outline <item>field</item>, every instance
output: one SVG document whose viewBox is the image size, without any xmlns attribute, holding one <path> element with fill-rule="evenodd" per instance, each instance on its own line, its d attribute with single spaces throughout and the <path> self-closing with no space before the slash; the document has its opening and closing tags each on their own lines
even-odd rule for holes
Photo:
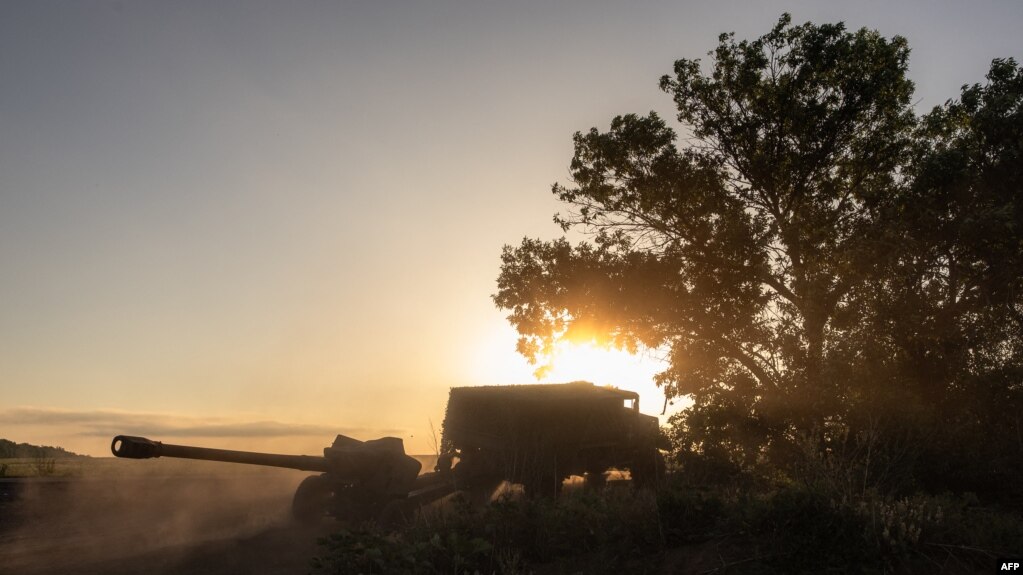
<svg viewBox="0 0 1023 575">
<path fill-rule="evenodd" d="M 0 478 L 38 478 L 42 477 L 95 479 L 133 477 L 160 475 L 247 475 L 266 473 L 264 469 L 258 467 L 215 462 L 159 458 L 142 461 L 122 459 L 111 457 L 96 458 L 44 458 L 0 459 Z M 436 455 L 414 455 L 423 465 L 422 472 L 431 471 L 436 462 Z"/>
<path fill-rule="evenodd" d="M 126 475 L 149 475 L 154 473 L 175 474 L 200 474 L 211 470 L 215 471 L 219 470 L 216 462 L 205 466 L 206 462 L 186 462 L 170 460 L 155 460 L 145 465 L 139 465 L 135 462 L 108 457 L 110 458 L 38 458 L 0 459 L 0 478 L 103 478 L 122 477 Z"/>
<path fill-rule="evenodd" d="M 317 539 L 337 526 L 328 523 L 319 528 L 299 528 L 290 521 L 290 503 L 295 488 L 308 472 L 208 462 L 161 459 L 137 461 L 106 458 L 46 461 L 1 459 L 8 476 L 0 480 L 0 573 L 31 575 L 67 572 L 90 574 L 166 573 L 221 574 L 249 572 L 290 574 L 308 572 L 310 559 L 318 553 Z"/>
</svg>

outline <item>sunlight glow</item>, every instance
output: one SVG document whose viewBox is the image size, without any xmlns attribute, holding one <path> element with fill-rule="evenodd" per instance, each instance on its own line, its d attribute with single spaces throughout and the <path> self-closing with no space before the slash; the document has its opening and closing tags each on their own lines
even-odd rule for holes
<svg viewBox="0 0 1023 575">
<path fill-rule="evenodd" d="M 556 346 L 554 353 L 550 359 L 551 369 L 545 374 L 544 381 L 556 382 L 584 380 L 600 385 L 634 386 L 652 382 L 655 374 L 663 369 L 659 361 L 644 355 L 634 355 L 624 351 L 611 348 L 605 348 L 589 343 L 561 343 Z"/>
<path fill-rule="evenodd" d="M 609 385 L 638 392 L 640 396 L 640 410 L 647 414 L 660 416 L 665 406 L 663 391 L 655 384 L 654 376 L 665 369 L 666 364 L 648 352 L 635 354 L 613 348 L 607 348 L 591 343 L 572 343 L 562 342 L 556 346 L 551 362 L 551 368 L 542 381 L 555 383 L 581 380 L 600 385 Z M 660 418 L 663 424 L 668 417 L 689 403 L 676 401 L 674 405 L 669 405 L 666 414 Z"/>
<path fill-rule="evenodd" d="M 562 383 L 574 381 L 588 381 L 598 385 L 610 385 L 639 393 L 641 398 L 640 408 L 643 413 L 659 416 L 664 406 L 664 395 L 654 382 L 654 376 L 665 368 L 664 362 L 648 353 L 631 354 L 625 351 L 603 347 L 590 343 L 559 343 L 550 359 L 551 369 L 539 380 L 533 375 L 537 366 L 531 365 L 515 351 L 516 334 L 513 328 L 505 324 L 478 343 L 472 367 L 469 385 L 495 385 L 542 383 Z M 666 414 L 672 414 L 687 406 L 690 402 L 682 400 L 669 407 Z M 667 415 L 661 421 L 666 421 Z"/>
</svg>

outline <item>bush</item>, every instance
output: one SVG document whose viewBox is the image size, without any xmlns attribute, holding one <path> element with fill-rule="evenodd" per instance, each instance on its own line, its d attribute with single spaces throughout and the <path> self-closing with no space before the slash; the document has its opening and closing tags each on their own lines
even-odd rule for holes
<svg viewBox="0 0 1023 575">
<path fill-rule="evenodd" d="M 619 490 L 569 492 L 557 500 L 503 499 L 482 508 L 473 508 L 465 499 L 455 498 L 443 513 L 422 516 L 394 533 L 384 533 L 370 528 L 342 531 L 322 541 L 323 555 L 314 561 L 314 574 L 371 573 L 519 574 L 524 573 L 647 573 L 678 572 L 683 563 L 692 572 L 714 571 L 768 574 L 828 573 L 909 573 L 934 571 L 935 564 L 948 566 L 949 572 L 986 572 L 991 557 L 1018 554 L 1023 537 L 1023 519 L 1010 512 L 982 506 L 976 496 L 928 495 L 894 498 L 872 494 L 851 501 L 825 484 L 793 484 L 759 492 L 689 488 L 678 477 L 670 479 L 658 492 Z"/>
<path fill-rule="evenodd" d="M 869 571 L 883 567 L 883 558 L 877 549 L 868 543 L 866 536 L 868 522 L 851 507 L 831 500 L 821 493 L 799 488 L 784 488 L 767 497 L 752 499 L 741 505 L 738 510 L 746 533 L 752 538 L 754 548 L 762 551 L 765 565 L 775 568 L 781 573 L 818 573 L 839 567 L 849 572 Z"/>
<path fill-rule="evenodd" d="M 905 573 L 930 572 L 938 565 L 947 565 L 950 572 L 988 572 L 992 557 L 1017 554 L 1023 539 L 1023 519 L 1011 512 L 980 506 L 975 496 L 939 496 L 919 495 L 897 499 L 869 496 L 857 502 L 841 501 L 824 492 L 795 487 L 781 489 L 770 495 L 739 506 L 754 550 L 764 550 L 762 565 L 770 573 L 811 573 L 833 571 L 847 573 Z"/>
<path fill-rule="evenodd" d="M 991 557 L 1005 557 L 1017 555 L 1023 547 L 1023 519 L 1017 513 L 994 507 L 983 506 L 975 495 L 969 493 L 961 495 L 917 496 L 897 503 L 890 515 L 875 523 L 875 530 L 881 528 L 881 537 L 885 539 L 885 529 L 893 542 L 883 541 L 893 556 L 904 564 L 926 566 L 935 562 L 952 565 L 963 572 L 972 569 L 984 573 L 991 569 Z M 898 544 L 908 530 L 910 536 L 916 535 L 911 545 Z M 916 525 L 916 530 L 907 529 L 911 525 Z"/>
<path fill-rule="evenodd" d="M 676 544 L 703 541 L 715 535 L 726 516 L 726 501 L 718 494 L 704 490 L 684 490 L 675 486 L 661 491 L 658 496 L 658 512 L 661 526 L 669 543 Z"/>
<path fill-rule="evenodd" d="M 576 572 L 584 564 L 586 573 L 613 573 L 636 570 L 646 557 L 661 550 L 663 543 L 657 518 L 657 497 L 652 493 L 609 490 L 603 493 L 579 492 L 567 494 L 557 500 L 504 498 L 481 509 L 472 508 L 464 499 L 456 498 L 448 512 L 423 517 L 395 533 L 385 534 L 369 529 L 343 531 L 321 541 L 326 554 L 314 560 L 314 573 L 521 573 L 527 566 L 546 565 L 558 572 L 570 568 Z"/>
<path fill-rule="evenodd" d="M 386 574 L 407 575 L 442 573 L 475 573 L 489 565 L 492 548 L 487 541 L 479 537 L 466 537 L 453 530 L 442 535 L 437 533 L 425 540 L 409 539 L 398 534 L 384 535 L 369 530 L 340 531 L 321 541 L 327 551 L 326 556 L 313 559 L 314 572 L 328 574 Z"/>
</svg>

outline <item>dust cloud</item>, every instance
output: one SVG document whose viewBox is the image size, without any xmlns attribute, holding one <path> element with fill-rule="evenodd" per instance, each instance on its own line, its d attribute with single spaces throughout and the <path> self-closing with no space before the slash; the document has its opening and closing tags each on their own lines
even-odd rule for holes
<svg viewBox="0 0 1023 575">
<path fill-rule="evenodd" d="M 308 472 L 201 462 L 189 466 L 177 461 L 172 465 L 161 465 L 164 461 L 144 461 L 146 465 L 123 465 L 103 477 L 43 478 L 0 485 L 6 492 L 0 524 L 0 573 L 32 574 L 36 573 L 89 572 L 88 566 L 94 566 L 94 572 L 132 572 L 143 566 L 148 571 L 152 566 L 136 564 L 134 569 L 126 567 L 137 559 L 157 551 L 162 562 L 188 561 L 188 550 L 206 542 L 225 540 L 237 541 L 272 529 L 291 529 L 290 506 L 294 490 Z"/>
</svg>

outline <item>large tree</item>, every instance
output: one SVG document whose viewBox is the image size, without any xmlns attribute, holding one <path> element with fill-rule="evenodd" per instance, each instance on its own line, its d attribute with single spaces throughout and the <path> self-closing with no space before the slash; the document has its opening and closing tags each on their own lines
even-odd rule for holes
<svg viewBox="0 0 1023 575">
<path fill-rule="evenodd" d="M 740 463 L 788 449 L 799 435 L 813 435 L 826 442 L 828 427 L 848 429 L 875 392 L 900 385 L 909 337 L 875 338 L 896 316 L 878 311 L 884 306 L 907 313 L 893 293 L 908 285 L 936 290 L 921 274 L 935 271 L 934 236 L 907 241 L 932 220 L 906 218 L 919 194 L 932 195 L 921 183 L 928 177 L 946 181 L 936 168 L 944 151 L 973 145 L 951 119 L 977 114 L 969 99 L 934 112 L 920 129 L 909 102 L 914 88 L 906 76 L 909 49 L 901 36 L 887 39 L 872 30 L 847 31 L 842 24 L 794 26 L 786 14 L 768 34 L 749 42 L 723 34 L 706 67 L 698 60 L 681 59 L 660 86 L 674 98 L 684 139 L 656 114 L 616 116 L 608 129 L 576 134 L 570 186 L 555 185 L 552 192 L 571 208 L 555 219 L 564 227 L 591 235 L 590 241 L 524 239 L 518 247 L 505 247 L 495 301 L 520 333 L 519 351 L 535 362 L 560 339 L 591 339 L 631 349 L 642 347 L 665 350 L 670 365 L 658 378 L 668 397 L 691 396 L 696 404 L 677 421 L 685 450 L 716 451 Z M 1013 273 L 975 265 L 979 278 L 999 294 L 1015 288 Z M 978 261 L 1018 253 L 1018 245 L 994 243 L 973 256 Z M 934 149 L 918 144 L 929 130 L 946 129 L 948 144 Z"/>
<path fill-rule="evenodd" d="M 933 472 L 918 474 L 923 482 L 957 483 L 961 488 L 993 490 L 1022 482 L 1018 461 L 1023 457 L 1023 68 L 1010 58 L 993 61 L 985 85 L 964 86 L 960 98 L 938 107 L 921 119 L 915 140 L 913 157 L 906 170 L 908 181 L 894 203 L 891 229 L 900 239 L 900 249 L 862 307 L 868 318 L 865 324 L 874 342 L 891 348 L 888 361 L 897 367 L 899 387 L 924 405 L 934 431 L 922 459 Z"/>
</svg>

